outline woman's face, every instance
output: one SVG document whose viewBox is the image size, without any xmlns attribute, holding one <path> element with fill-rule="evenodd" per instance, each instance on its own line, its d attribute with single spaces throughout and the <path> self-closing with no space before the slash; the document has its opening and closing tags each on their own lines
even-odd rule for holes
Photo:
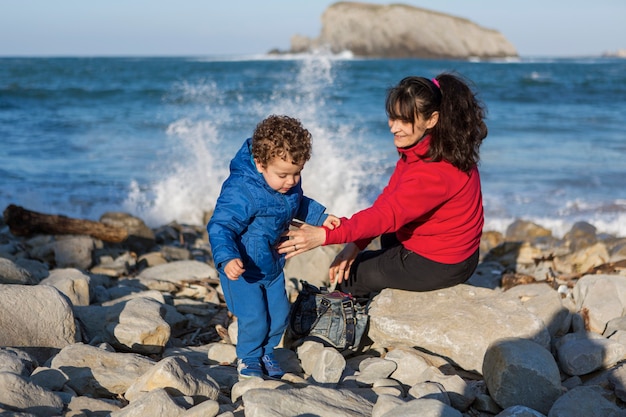
<svg viewBox="0 0 626 417">
<path fill-rule="evenodd" d="M 414 123 L 408 122 L 398 119 L 389 119 L 388 121 L 391 133 L 394 135 L 394 143 L 397 148 L 407 148 L 416 144 L 423 137 L 425 132 L 435 126 L 438 120 L 438 112 L 433 112 L 429 119 L 425 119 L 422 115 L 418 114 Z"/>
</svg>

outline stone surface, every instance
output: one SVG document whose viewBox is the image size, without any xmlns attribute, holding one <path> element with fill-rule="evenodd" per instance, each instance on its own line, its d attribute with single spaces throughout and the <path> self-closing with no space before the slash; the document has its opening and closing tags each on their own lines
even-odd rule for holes
<svg viewBox="0 0 626 417">
<path fill-rule="evenodd" d="M 490 343 L 504 337 L 527 337 L 547 348 L 550 343 L 550 336 L 541 319 L 531 313 L 517 300 L 499 296 L 498 292 L 484 288 L 479 288 L 462 284 L 455 287 L 441 290 L 420 293 L 388 289 L 383 290 L 372 302 L 369 310 L 370 318 L 369 336 L 375 343 L 385 346 L 400 344 L 419 347 L 447 358 L 466 370 L 481 373 L 484 355 Z"/>
<path fill-rule="evenodd" d="M 47 416 L 84 417 L 164 415 L 182 417 L 224 417 L 300 415 L 334 416 L 338 415 L 450 417 L 469 416 L 529 417 L 624 416 L 626 395 L 626 372 L 622 360 L 626 346 L 626 326 L 622 319 L 626 288 L 621 283 L 626 275 L 620 266 L 609 266 L 587 275 L 575 271 L 582 265 L 596 265 L 603 252 L 616 253 L 626 239 L 599 235 L 581 222 L 562 240 L 547 236 L 534 225 L 518 221 L 515 242 L 498 237 L 481 247 L 480 276 L 455 288 L 425 293 L 385 290 L 372 302 L 370 339 L 361 352 L 340 352 L 311 341 L 299 346 L 284 338 L 274 355 L 286 372 L 282 380 L 257 378 L 239 382 L 235 364 L 238 319 L 227 311 L 212 264 L 204 227 L 170 224 L 156 233 L 158 245 L 134 252 L 127 245 L 84 240 L 85 251 L 93 250 L 93 266 L 88 272 L 58 267 L 53 247 L 56 236 L 15 237 L 0 227 L 4 267 L 19 278 L 0 288 L 0 338 L 16 347 L 0 347 L 0 414 L 18 417 Z M 316 276 L 323 282 L 331 253 L 319 253 L 292 263 L 285 285 L 291 295 L 296 295 L 298 278 Z M 525 404 L 555 390 L 558 397 L 549 411 Z M 147 253 L 159 253 L 161 268 L 151 270 L 149 261 L 133 262 Z M 68 331 L 74 338 L 64 339 L 55 347 L 37 348 L 43 339 L 54 340 Z M 32 275 L 27 286 L 20 283 L 25 275 L 20 267 Z M 507 397 L 512 405 L 503 410 L 499 404 Z M 572 368 L 581 376 L 567 377 Z M 482 374 L 474 368 L 483 363 Z M 132 223 L 138 220 L 120 215 Z M 540 394 L 531 390 L 540 385 Z"/>
<path fill-rule="evenodd" d="M 62 348 L 77 341 L 77 336 L 73 312 L 67 299 L 56 289 L 50 286 L 40 285 L 0 285 L 0 346 L 13 346 L 55 348 Z"/>
<path fill-rule="evenodd" d="M 495 341 L 486 352 L 483 368 L 483 373 L 487 387 L 492 398 L 503 408 L 518 405 L 523 405 L 547 414 L 555 401 L 563 392 L 560 379 L 559 369 L 555 360 L 551 353 L 542 346 L 532 341 L 519 338 L 507 338 Z"/>
<path fill-rule="evenodd" d="M 290 52 L 298 53 L 319 49 L 327 49 L 334 53 L 349 51 L 358 56 L 394 58 L 468 58 L 472 57 L 487 58 L 513 57 L 518 55 L 514 46 L 498 31 L 481 27 L 469 20 L 433 11 L 400 4 L 382 5 L 353 2 L 338 2 L 327 8 L 322 16 L 322 31 L 317 39 L 309 39 L 299 35 L 292 36 Z"/>
</svg>

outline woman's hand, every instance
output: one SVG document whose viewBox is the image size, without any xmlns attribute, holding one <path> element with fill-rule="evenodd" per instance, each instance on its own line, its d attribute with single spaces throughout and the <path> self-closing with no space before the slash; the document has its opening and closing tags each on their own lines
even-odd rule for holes
<svg viewBox="0 0 626 417">
<path fill-rule="evenodd" d="M 326 232 L 324 228 L 310 225 L 305 223 L 303 224 L 293 224 L 299 229 L 286 231 L 283 235 L 289 237 L 289 239 L 284 241 L 277 246 L 278 253 L 282 254 L 286 254 L 286 259 L 315 248 L 324 244 L 326 237 Z"/>
<path fill-rule="evenodd" d="M 348 243 L 336 257 L 329 267 L 329 279 L 331 284 L 338 284 L 348 279 L 350 269 L 360 250 L 356 244 L 352 243 Z"/>
</svg>

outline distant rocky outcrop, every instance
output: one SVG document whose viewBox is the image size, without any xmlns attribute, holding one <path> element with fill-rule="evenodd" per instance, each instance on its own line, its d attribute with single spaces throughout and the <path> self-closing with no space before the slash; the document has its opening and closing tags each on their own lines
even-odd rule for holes
<svg viewBox="0 0 626 417">
<path fill-rule="evenodd" d="M 608 51 L 602 54 L 603 57 L 614 58 L 626 58 L 626 49 L 619 49 L 615 51 Z"/>
<path fill-rule="evenodd" d="M 379 5 L 354 2 L 339 2 L 328 7 L 322 16 L 322 31 L 318 38 L 312 39 L 299 35 L 292 36 L 290 53 L 301 53 L 324 49 L 337 53 L 350 50 L 355 56 L 391 58 L 436 58 L 453 59 L 518 57 L 517 49 L 498 31 L 481 27 L 469 20 L 437 12 L 401 4 Z"/>
</svg>

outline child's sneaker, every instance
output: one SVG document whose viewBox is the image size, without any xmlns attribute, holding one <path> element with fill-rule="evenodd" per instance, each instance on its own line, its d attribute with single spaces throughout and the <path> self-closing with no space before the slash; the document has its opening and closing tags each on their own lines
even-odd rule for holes
<svg viewBox="0 0 626 417">
<path fill-rule="evenodd" d="M 264 373 L 270 377 L 275 378 L 281 378 L 285 373 L 278 362 L 274 357 L 272 353 L 264 355 L 261 359 L 262 359 Z"/>
<path fill-rule="evenodd" d="M 261 367 L 260 361 L 257 359 L 241 359 L 238 361 L 238 365 L 237 369 L 240 379 L 245 379 L 255 377 L 263 378 L 263 371 Z"/>
</svg>

